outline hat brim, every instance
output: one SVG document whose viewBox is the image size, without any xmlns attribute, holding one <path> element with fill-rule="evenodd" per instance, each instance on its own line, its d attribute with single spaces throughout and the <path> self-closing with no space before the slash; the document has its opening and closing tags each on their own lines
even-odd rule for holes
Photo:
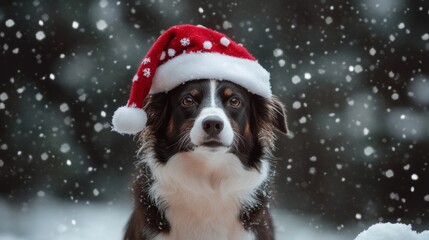
<svg viewBox="0 0 429 240">
<path fill-rule="evenodd" d="M 272 94 L 270 82 L 270 74 L 256 61 L 235 57 L 218 53 L 206 53 L 190 53 L 177 56 L 158 67 L 154 76 L 151 87 L 150 94 L 162 92 L 167 92 L 187 81 L 199 79 L 208 79 L 227 80 L 237 84 L 245 88 L 250 92 L 259 95 L 263 97 L 270 98 Z"/>
</svg>

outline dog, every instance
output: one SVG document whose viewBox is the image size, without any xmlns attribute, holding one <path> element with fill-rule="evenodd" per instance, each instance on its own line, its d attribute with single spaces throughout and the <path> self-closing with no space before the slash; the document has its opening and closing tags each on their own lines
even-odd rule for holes
<svg viewBox="0 0 429 240">
<path fill-rule="evenodd" d="M 144 108 L 148 115 L 147 125 L 140 135 L 141 146 L 133 183 L 134 208 L 126 228 L 124 240 L 194 240 L 198 239 L 213 240 L 227 239 L 260 240 L 274 240 L 273 222 L 269 212 L 271 195 L 270 184 L 273 172 L 271 162 L 276 130 L 286 134 L 288 130 L 284 105 L 275 98 L 266 98 L 250 93 L 247 89 L 226 80 L 204 79 L 196 79 L 185 83 L 166 93 L 157 93 L 150 96 L 145 100 Z"/>
</svg>

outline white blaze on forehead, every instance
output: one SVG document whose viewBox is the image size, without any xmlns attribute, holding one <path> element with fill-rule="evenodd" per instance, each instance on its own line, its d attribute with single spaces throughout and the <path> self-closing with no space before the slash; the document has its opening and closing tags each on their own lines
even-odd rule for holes
<svg viewBox="0 0 429 240">
<path fill-rule="evenodd" d="M 210 80 L 210 95 L 211 103 L 211 107 L 216 107 L 215 99 L 216 91 L 216 80 Z"/>
</svg>

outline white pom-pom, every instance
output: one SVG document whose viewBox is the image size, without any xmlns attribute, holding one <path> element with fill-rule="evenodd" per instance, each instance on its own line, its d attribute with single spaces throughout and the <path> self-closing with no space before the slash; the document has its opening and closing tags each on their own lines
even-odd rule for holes
<svg viewBox="0 0 429 240">
<path fill-rule="evenodd" d="M 143 109 L 131 107 L 124 106 L 117 109 L 114 113 L 112 120 L 113 130 L 119 133 L 124 134 L 135 134 L 139 132 L 145 128 L 147 120 L 147 115 Z"/>
</svg>

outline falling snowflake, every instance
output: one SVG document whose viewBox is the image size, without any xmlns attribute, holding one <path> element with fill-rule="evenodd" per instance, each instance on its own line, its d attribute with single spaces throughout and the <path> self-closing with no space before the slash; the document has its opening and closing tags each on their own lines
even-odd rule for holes
<svg viewBox="0 0 429 240">
<path fill-rule="evenodd" d="M 134 76 L 132 80 L 134 82 L 138 80 L 138 75 L 137 74 L 135 75 Z"/>
<path fill-rule="evenodd" d="M 180 41 L 180 42 L 182 46 L 186 46 L 190 45 L 190 39 L 188 38 L 182 38 Z"/>
<path fill-rule="evenodd" d="M 147 58 L 144 58 L 142 62 L 142 64 L 147 64 L 151 62 L 151 60 L 148 56 Z"/>
<path fill-rule="evenodd" d="M 143 76 L 148 77 L 150 77 L 151 73 L 149 68 L 145 68 L 144 70 L 143 68 Z"/>
</svg>

